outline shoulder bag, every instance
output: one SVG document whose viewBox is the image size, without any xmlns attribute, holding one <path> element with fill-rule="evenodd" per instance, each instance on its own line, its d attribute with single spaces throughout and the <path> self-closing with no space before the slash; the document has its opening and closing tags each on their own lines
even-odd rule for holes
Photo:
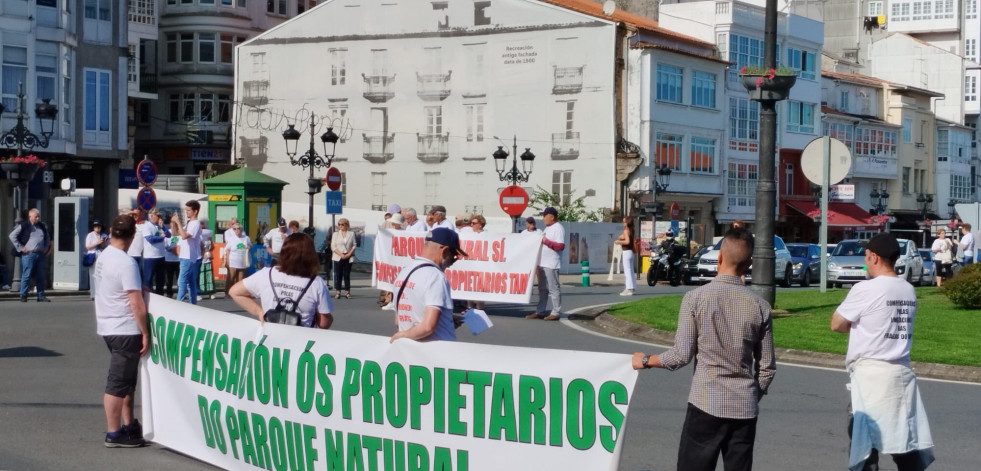
<svg viewBox="0 0 981 471">
<path fill-rule="evenodd" d="M 315 278 L 311 278 L 308 283 L 295 300 L 288 298 L 280 299 L 276 293 L 272 280 L 272 272 L 273 268 L 269 268 L 269 277 L 270 287 L 273 293 L 274 298 L 277 304 L 275 308 L 268 310 L 264 313 L 264 322 L 295 326 L 299 326 L 301 322 L 301 317 L 300 313 L 296 312 L 299 302 L 312 284 Z"/>
<path fill-rule="evenodd" d="M 393 301 L 395 303 L 395 307 L 396 313 L 398 310 L 398 305 L 405 287 L 407 283 L 410 276 L 418 269 L 426 266 L 430 266 L 438 269 L 439 268 L 435 265 L 427 263 L 423 263 L 415 267 L 411 270 L 409 272 L 399 288 L 397 293 Z"/>
</svg>

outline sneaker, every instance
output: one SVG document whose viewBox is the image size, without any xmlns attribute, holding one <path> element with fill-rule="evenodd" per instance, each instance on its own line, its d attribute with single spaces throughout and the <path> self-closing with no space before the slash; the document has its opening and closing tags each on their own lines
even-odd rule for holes
<svg viewBox="0 0 981 471">
<path fill-rule="evenodd" d="M 537 313 L 532 313 L 525 316 L 526 319 L 540 319 L 544 317 L 542 316 Z"/>
<path fill-rule="evenodd" d="M 128 425 L 122 425 L 121 430 L 126 433 L 131 437 L 143 439 L 143 434 L 142 425 L 138 419 L 134 419 L 132 423 Z"/>
<path fill-rule="evenodd" d="M 37 298 L 37 302 L 51 302 L 51 301 L 48 297 Z"/>
<path fill-rule="evenodd" d="M 620 296 L 631 296 L 634 294 L 633 291 L 634 290 L 626 289 L 620 293 Z"/>
<path fill-rule="evenodd" d="M 5 285 L 4 284 L 1 288 L 0 286 L 0 290 L 7 291 L 9 291 L 11 287 L 10 286 L 9 284 Z"/>
<path fill-rule="evenodd" d="M 560 318 L 560 316 L 556 314 L 551 314 L 543 318 L 543 320 L 548 321 L 558 321 Z"/>
<path fill-rule="evenodd" d="M 110 448 L 133 448 L 145 446 L 145 442 L 141 437 L 132 436 L 121 428 L 120 431 L 116 437 L 111 437 L 107 432 L 105 439 L 105 447 Z"/>
<path fill-rule="evenodd" d="M 390 302 L 382 307 L 381 309 L 384 310 L 388 310 L 392 311 L 396 309 L 395 308 L 394 302 Z"/>
</svg>

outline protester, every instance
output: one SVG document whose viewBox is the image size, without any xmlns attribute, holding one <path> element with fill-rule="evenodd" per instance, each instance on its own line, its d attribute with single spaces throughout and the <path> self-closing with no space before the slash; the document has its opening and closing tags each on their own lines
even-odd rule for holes
<svg viewBox="0 0 981 471">
<path fill-rule="evenodd" d="M 561 254 L 565 247 L 565 231 L 563 226 L 557 222 L 558 211 L 553 207 L 547 207 L 542 213 L 545 228 L 542 242 L 543 246 L 541 251 L 537 273 L 539 299 L 535 312 L 525 316 L 530 319 L 543 319 L 549 321 L 556 321 L 560 319 L 561 313 L 561 296 L 559 278 L 559 269 L 561 265 Z M 549 315 L 544 314 L 549 300 L 551 300 L 552 309 Z"/>
<path fill-rule="evenodd" d="M 972 227 L 970 223 L 962 223 L 960 230 L 962 235 L 959 244 L 959 246 L 963 254 L 962 265 L 966 265 L 974 263 L 975 253 L 975 245 L 973 236 L 971 231 Z"/>
<path fill-rule="evenodd" d="M 174 298 L 174 285 L 179 277 L 180 266 L 179 247 L 179 237 L 171 235 L 171 237 L 165 240 L 165 251 L 164 256 L 165 276 L 164 289 L 165 295 L 169 298 Z M 164 220 L 168 220 L 165 216 Z"/>
<path fill-rule="evenodd" d="M 94 272 L 99 286 L 94 304 L 97 324 L 97 334 L 102 336 L 110 354 L 109 370 L 103 400 L 107 429 L 104 443 L 106 447 L 139 447 L 145 445 L 140 423 L 134 416 L 134 395 L 137 383 L 140 358 L 149 352 L 150 334 L 139 266 L 127 252 L 136 236 L 136 223 L 130 214 L 124 214 L 116 217 L 111 224 L 109 245 L 98 258 Z"/>
<path fill-rule="evenodd" d="M 395 320 L 398 330 L 390 339 L 391 343 L 402 337 L 420 341 L 443 340 L 456 340 L 454 315 L 452 309 L 453 304 L 450 287 L 444 271 L 458 259 L 468 255 L 460 249 L 459 238 L 453 229 L 440 227 L 434 229 L 427 234 L 421 253 L 402 269 L 395 283 L 396 291 L 395 303 L 397 307 Z"/>
<path fill-rule="evenodd" d="M 283 305 L 296 306 L 296 310 L 300 315 L 300 324 L 305 327 L 315 326 L 322 329 L 329 329 L 333 322 L 332 309 L 329 292 L 325 282 L 319 275 L 319 262 L 312 238 L 302 232 L 288 235 L 282 246 L 280 262 L 276 266 L 266 267 L 232 286 L 228 293 L 235 303 L 264 323 L 264 313 L 276 308 L 281 300 L 287 300 Z M 253 298 L 260 299 L 257 304 Z"/>
<path fill-rule="evenodd" d="M 226 260 L 227 271 L 226 275 L 225 292 L 226 297 L 229 297 L 229 291 L 232 286 L 243 279 L 249 265 L 249 252 L 252 246 L 251 240 L 244 230 L 240 223 L 234 221 L 229 230 L 233 233 L 225 236 L 225 244 L 222 249 L 223 253 L 222 257 Z"/>
<path fill-rule="evenodd" d="M 954 243 L 947 239 L 945 229 L 941 228 L 937 232 L 937 237 L 934 241 L 931 248 L 934 260 L 934 267 L 935 283 L 937 287 L 942 286 L 942 281 L 953 275 L 951 270 L 953 258 L 953 253 Z"/>
<path fill-rule="evenodd" d="M 402 214 L 397 213 L 392 215 L 380 226 L 385 229 L 396 230 L 405 230 L 405 221 Z M 382 310 L 395 310 L 395 305 L 393 301 L 393 293 L 386 290 L 380 290 L 379 292 L 378 303 L 381 307 Z M 411 210 L 414 218 L 415 214 L 415 210 Z M 401 211 L 404 213 L 410 210 L 407 209 Z"/>
<path fill-rule="evenodd" d="M 334 232 L 331 241 L 331 245 L 334 279 L 334 298 L 339 300 L 343 289 L 343 294 L 347 299 L 351 299 L 350 288 L 350 277 L 352 258 L 356 249 L 356 242 L 354 233 L 350 230 L 350 224 L 349 220 L 345 218 L 338 219 L 338 230 Z"/>
<path fill-rule="evenodd" d="M 633 250 L 634 238 L 634 233 L 632 225 L 632 219 L 629 217 L 622 217 L 623 231 L 619 237 L 613 243 L 622 247 L 621 259 L 622 269 L 625 277 L 625 290 L 620 293 L 621 296 L 632 296 L 636 287 L 636 279 L 634 267 L 634 254 Z"/>
<path fill-rule="evenodd" d="M 202 228 L 200 222 L 197 218 L 200 208 L 200 203 L 195 200 L 190 200 L 184 205 L 184 210 L 187 221 L 185 225 L 181 227 L 179 215 L 175 213 L 171 219 L 171 233 L 179 238 L 178 246 L 180 263 L 180 271 L 177 282 L 178 286 L 177 301 L 183 301 L 185 296 L 191 304 L 197 304 L 198 296 L 198 282 L 201 254 L 201 238 Z"/>
<path fill-rule="evenodd" d="M 479 214 L 474 214 L 469 221 L 469 226 L 472 232 L 478 234 L 485 232 L 484 229 L 486 222 L 485 217 Z M 485 301 L 466 300 L 466 308 L 473 308 L 481 310 L 485 309 Z"/>
<path fill-rule="evenodd" d="M 214 299 L 215 285 L 214 287 L 213 253 L 212 231 L 202 226 L 201 235 L 201 249 L 199 261 L 198 286 L 199 301 L 207 295 L 210 299 Z"/>
<path fill-rule="evenodd" d="M 90 253 L 94 258 L 93 262 L 87 267 L 89 283 L 90 299 L 95 300 L 96 289 L 94 277 L 95 263 L 102 251 L 106 246 L 108 242 L 107 235 L 102 233 L 102 222 L 98 219 L 94 219 L 91 224 L 91 231 L 86 235 L 85 246 L 87 257 Z"/>
<path fill-rule="evenodd" d="M 526 228 L 522 233 L 543 233 L 538 227 L 537 229 L 535 217 L 530 216 L 525 219 Z"/>
<path fill-rule="evenodd" d="M 160 216 L 158 209 L 154 208 L 148 212 L 148 221 L 144 222 L 141 227 L 139 224 L 137 238 L 143 238 L 143 254 L 142 279 L 145 287 L 152 288 L 154 293 L 158 295 L 163 295 L 165 278 L 165 241 L 170 237 L 170 233 L 164 226 L 163 220 Z"/>
<path fill-rule="evenodd" d="M 263 238 L 266 251 L 272 258 L 271 265 L 277 265 L 283 243 L 288 235 L 287 230 L 287 223 L 285 218 L 280 217 L 278 220 L 278 227 L 270 230 Z"/>
<path fill-rule="evenodd" d="M 437 227 L 444 227 L 452 230 L 456 230 L 455 223 L 446 219 L 446 208 L 441 205 L 433 205 L 430 210 L 429 213 L 432 217 L 431 229 Z"/>
<path fill-rule="evenodd" d="M 425 221 L 425 231 L 429 231 L 433 229 L 434 228 L 436 223 L 436 219 L 435 215 L 431 212 L 426 214 Z"/>
<path fill-rule="evenodd" d="M 300 226 L 298 221 L 296 220 L 291 220 L 290 222 L 289 220 L 287 235 L 289 235 L 300 232 Z"/>
<path fill-rule="evenodd" d="M 32 275 L 35 281 L 38 302 L 50 302 L 45 293 L 47 264 L 46 257 L 51 253 L 53 245 L 45 224 L 40 221 L 40 213 L 38 209 L 33 208 L 28 211 L 27 219 L 20 222 L 9 235 L 9 239 L 12 243 L 15 251 L 19 253 L 21 258 L 21 280 L 19 293 L 21 302 L 27 302 L 27 295 Z"/>
<path fill-rule="evenodd" d="M 900 471 L 926 469 L 934 459 L 931 432 L 909 357 L 912 341 L 913 324 L 917 308 L 917 299 L 913 286 L 895 274 L 894 265 L 900 254 L 900 248 L 895 236 L 881 232 L 866 243 L 864 259 L 869 279 L 853 286 L 844 300 L 833 313 L 830 324 L 831 331 L 849 334 L 845 363 L 850 376 L 851 413 L 849 423 L 850 449 L 848 467 L 853 470 L 878 470 L 878 453 L 890 454 Z"/>
<path fill-rule="evenodd" d="M 394 204 L 394 203 L 389 205 L 386 214 L 389 215 L 402 214 L 402 209 L 399 204 Z"/>
<path fill-rule="evenodd" d="M 457 214 L 455 220 L 455 230 L 459 233 L 466 232 L 470 232 L 473 228 L 470 226 L 471 216 L 465 213 L 461 214 Z"/>
<path fill-rule="evenodd" d="M 402 214 L 405 220 L 405 230 L 410 231 L 423 232 L 427 231 L 426 222 L 418 219 L 416 210 L 412 208 L 406 208 L 402 210 Z"/>
<path fill-rule="evenodd" d="M 133 208 L 129 213 L 134 220 L 136 225 L 137 236 L 135 237 L 133 242 L 130 246 L 127 253 L 133 257 L 139 267 L 143 267 L 143 253 L 144 239 L 138 234 L 142 234 L 142 226 L 145 221 L 144 213 L 139 209 Z"/>
<path fill-rule="evenodd" d="M 688 471 L 714 471 L 720 452 L 727 471 L 753 470 L 753 454 L 759 408 L 758 403 L 767 392 L 776 371 L 769 304 L 744 285 L 740 278 L 750 266 L 754 243 L 752 235 L 743 228 L 733 228 L 725 234 L 718 258 L 718 274 L 710 283 L 687 293 L 683 298 L 679 314 L 674 347 L 658 355 L 634 353 L 632 363 L 633 369 L 662 368 L 674 371 L 694 361 L 695 365 L 678 455 L 677 469 Z"/>
<path fill-rule="evenodd" d="M 238 221 L 236 217 L 231 217 L 227 222 L 227 228 L 223 234 L 222 243 L 227 244 L 229 239 L 233 238 L 237 238 L 236 233 L 235 235 L 234 228 L 235 224 L 238 224 Z"/>
</svg>

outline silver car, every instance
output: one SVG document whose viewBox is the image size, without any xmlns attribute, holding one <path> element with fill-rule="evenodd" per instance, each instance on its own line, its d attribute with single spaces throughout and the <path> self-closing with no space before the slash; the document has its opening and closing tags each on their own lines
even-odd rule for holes
<svg viewBox="0 0 981 471">
<path fill-rule="evenodd" d="M 828 263 L 828 286 L 841 287 L 845 284 L 853 284 L 868 279 L 864 256 L 864 247 L 859 244 L 864 241 L 857 239 L 850 239 L 839 242 L 832 253 Z M 900 247 L 900 255 L 895 264 L 896 274 L 912 284 L 919 285 L 922 279 L 923 265 L 922 259 L 918 253 L 914 242 L 907 239 L 897 239 Z"/>
<path fill-rule="evenodd" d="M 782 239 L 778 236 L 774 236 L 774 261 L 775 279 L 782 287 L 790 287 L 793 279 L 793 261 L 790 253 Z M 697 272 L 692 279 L 701 282 L 707 282 L 712 280 L 717 273 L 718 256 L 722 241 L 721 238 L 711 250 L 706 253 L 698 260 L 697 268 Z M 749 271 L 746 275 L 747 282 L 752 280 L 751 266 Z"/>
</svg>

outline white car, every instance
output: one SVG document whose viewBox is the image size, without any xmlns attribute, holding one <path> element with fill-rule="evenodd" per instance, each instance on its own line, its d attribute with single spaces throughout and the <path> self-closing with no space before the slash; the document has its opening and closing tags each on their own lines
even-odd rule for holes
<svg viewBox="0 0 981 471">
<path fill-rule="evenodd" d="M 828 286 L 840 287 L 844 284 L 853 284 L 869 278 L 865 265 L 863 240 L 852 239 L 841 241 L 829 259 L 828 268 Z M 897 275 L 905 279 L 912 284 L 917 285 L 921 284 L 923 273 L 923 261 L 917 250 L 915 242 L 908 239 L 897 239 L 900 249 L 900 255 L 894 266 Z"/>
<path fill-rule="evenodd" d="M 782 239 L 778 236 L 774 236 L 774 246 L 775 258 L 774 263 L 775 275 L 775 279 L 782 287 L 790 287 L 793 277 L 793 261 L 790 253 Z M 704 254 L 698 261 L 697 270 L 697 274 L 692 277 L 695 281 L 704 282 L 710 281 L 715 277 L 717 273 L 718 256 L 722 241 L 721 238 L 711 250 Z M 747 273 L 747 281 L 751 280 L 751 273 Z"/>
</svg>

